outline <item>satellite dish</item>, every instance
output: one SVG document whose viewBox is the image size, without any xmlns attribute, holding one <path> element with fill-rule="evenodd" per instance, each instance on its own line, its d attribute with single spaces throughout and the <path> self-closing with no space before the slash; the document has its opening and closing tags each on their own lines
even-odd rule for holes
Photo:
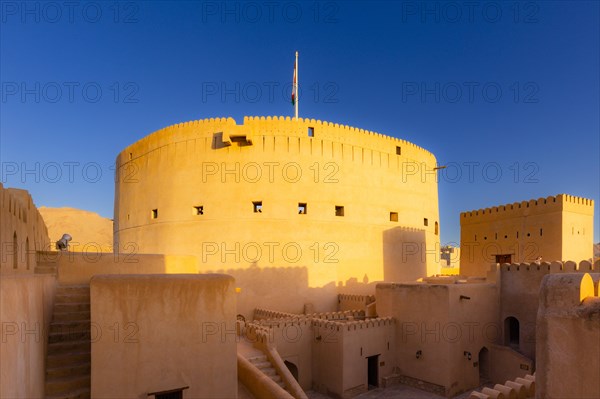
<svg viewBox="0 0 600 399">
<path fill-rule="evenodd" d="M 56 249 L 60 250 L 61 251 L 66 251 L 68 248 L 68 244 L 72 239 L 72 237 L 68 234 L 63 234 L 63 235 L 56 243 Z"/>
</svg>

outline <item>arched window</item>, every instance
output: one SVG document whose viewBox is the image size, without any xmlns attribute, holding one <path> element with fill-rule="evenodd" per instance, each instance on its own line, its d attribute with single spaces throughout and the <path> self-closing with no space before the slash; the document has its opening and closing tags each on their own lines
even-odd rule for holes
<svg viewBox="0 0 600 399">
<path fill-rule="evenodd" d="M 505 345 L 519 347 L 520 337 L 520 329 L 519 322 L 517 318 L 511 316 L 506 318 L 504 323 L 504 327 Z"/>
<path fill-rule="evenodd" d="M 439 233 L 439 225 L 437 221 L 435 223 L 435 235 L 438 235 Z"/>
<path fill-rule="evenodd" d="M 29 270 L 30 268 L 30 255 L 29 244 L 29 240 L 27 236 L 25 244 L 25 253 L 26 265 L 26 269 Z"/>
<path fill-rule="evenodd" d="M 18 267 L 18 252 L 17 235 L 16 230 L 13 235 L 13 269 L 17 269 Z"/>
</svg>

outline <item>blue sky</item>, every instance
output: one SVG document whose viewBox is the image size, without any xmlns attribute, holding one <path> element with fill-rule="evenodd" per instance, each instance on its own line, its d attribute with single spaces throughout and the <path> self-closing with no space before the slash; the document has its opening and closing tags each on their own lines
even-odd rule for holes
<svg viewBox="0 0 600 399">
<path fill-rule="evenodd" d="M 289 94 L 295 50 L 300 52 L 301 116 L 355 126 L 408 140 L 433 152 L 441 165 L 451 166 L 440 175 L 439 194 L 442 243 L 459 242 L 459 212 L 566 192 L 595 200 L 595 242 L 599 241 L 598 225 L 600 196 L 599 3 L 594 1 L 374 2 L 348 1 L 226 2 L 39 2 L 1 1 L 0 28 L 0 151 L 3 185 L 28 189 L 38 206 L 68 206 L 90 210 L 112 218 L 114 189 L 112 165 L 119 150 L 148 134 L 173 123 L 226 115 L 241 123 L 244 115 L 293 115 Z"/>
</svg>

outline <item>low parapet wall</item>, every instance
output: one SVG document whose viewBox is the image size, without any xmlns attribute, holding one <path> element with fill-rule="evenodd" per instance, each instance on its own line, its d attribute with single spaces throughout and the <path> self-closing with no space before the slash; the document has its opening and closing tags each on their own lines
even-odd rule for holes
<svg viewBox="0 0 600 399">
<path fill-rule="evenodd" d="M 588 260 L 581 260 L 578 265 L 575 261 L 561 261 L 543 262 L 521 263 L 501 264 L 500 269 L 502 273 L 509 272 L 515 272 L 538 271 L 553 273 L 558 273 L 562 272 L 567 273 L 572 273 L 576 272 L 587 273 L 591 272 L 596 273 L 600 272 L 600 260 L 596 260 L 593 264 Z"/>
<path fill-rule="evenodd" d="M 175 255 L 143 254 L 133 253 L 129 254 L 109 253 L 66 252 L 38 252 L 39 261 L 54 262 L 58 263 L 58 280 L 60 284 L 88 284 L 93 276 L 109 274 L 198 274 L 197 261 L 195 256 Z"/>
<path fill-rule="evenodd" d="M 362 295 L 342 294 L 338 294 L 338 310 L 343 311 L 357 309 L 366 309 L 367 306 L 375 301 L 375 295 Z"/>
</svg>

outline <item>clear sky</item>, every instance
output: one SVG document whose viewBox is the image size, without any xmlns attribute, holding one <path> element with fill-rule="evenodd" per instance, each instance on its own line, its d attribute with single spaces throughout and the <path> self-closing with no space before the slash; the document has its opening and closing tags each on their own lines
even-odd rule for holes
<svg viewBox="0 0 600 399">
<path fill-rule="evenodd" d="M 150 133 L 177 122 L 230 115 L 240 124 L 244 115 L 294 115 L 289 97 L 295 50 L 300 52 L 301 116 L 354 126 L 405 139 L 434 152 L 440 165 L 449 165 L 440 175 L 439 194 L 442 243 L 459 242 L 459 212 L 562 193 L 586 197 L 595 200 L 595 242 L 599 242 L 600 166 L 599 38 L 600 10 L 598 1 L 368 2 L 354 1 L 142 2 L 41 2 L 2 1 L 0 29 L 0 110 L 2 184 L 29 190 L 38 206 L 83 208 L 113 218 L 113 164 L 118 151 Z"/>
</svg>

